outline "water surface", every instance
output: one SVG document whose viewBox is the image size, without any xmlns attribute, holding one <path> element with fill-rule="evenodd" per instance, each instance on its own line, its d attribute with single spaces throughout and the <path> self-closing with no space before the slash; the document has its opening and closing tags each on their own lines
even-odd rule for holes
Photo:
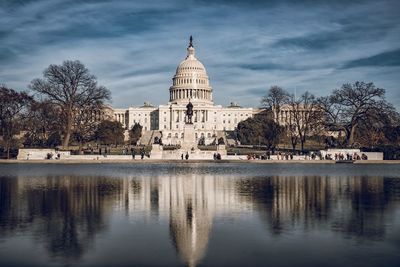
<svg viewBox="0 0 400 267">
<path fill-rule="evenodd" d="M 400 165 L 280 164 L 100 164 L 69 165 L 41 164 L 2 164 L 0 168 L 0 266 L 258 266 L 398 266 L 400 260 Z"/>
</svg>

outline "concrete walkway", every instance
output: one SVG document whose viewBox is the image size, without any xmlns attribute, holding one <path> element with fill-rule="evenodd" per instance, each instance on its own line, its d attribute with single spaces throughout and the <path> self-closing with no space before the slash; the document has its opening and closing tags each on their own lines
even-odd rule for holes
<svg viewBox="0 0 400 267">
<path fill-rule="evenodd" d="M 333 160 L 236 160 L 189 160 L 168 160 L 152 159 L 146 158 L 142 160 L 140 159 L 119 159 L 104 158 L 97 160 L 77 160 L 73 159 L 55 160 L 56 159 L 48 160 L 18 160 L 14 159 L 8 160 L 0 160 L 0 164 L 17 164 L 21 163 L 23 164 L 27 163 L 50 164 L 94 164 L 109 163 L 116 164 L 114 163 L 135 164 L 176 164 L 199 163 L 212 163 L 217 164 L 221 163 L 260 164 L 333 164 L 337 163 Z M 359 160 L 354 162 L 354 164 L 400 164 L 400 160 Z"/>
</svg>

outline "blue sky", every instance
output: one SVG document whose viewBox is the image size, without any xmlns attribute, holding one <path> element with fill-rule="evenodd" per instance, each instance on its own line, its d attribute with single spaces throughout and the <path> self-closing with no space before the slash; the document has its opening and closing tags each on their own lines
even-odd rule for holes
<svg viewBox="0 0 400 267">
<path fill-rule="evenodd" d="M 299 1 L 291 0 L 283 1 L 195 0 L 107 1 L 75 0 L 0 0 L 0 83 L 19 90 L 25 90 L 32 79 L 42 76 L 43 70 L 50 64 L 61 64 L 63 60 L 81 60 L 97 78 L 100 83 L 112 91 L 112 106 L 117 107 L 139 106 L 146 100 L 156 104 L 166 104 L 169 96 L 168 89 L 177 66 L 185 56 L 189 36 L 193 35 L 196 54 L 206 67 L 214 93 L 214 103 L 226 105 L 233 100 L 245 106 L 259 106 L 260 98 L 272 84 L 285 87 L 288 91 L 300 93 L 307 90 L 318 96 L 325 95 L 342 84 L 359 80 L 370 81 L 387 90 L 387 99 L 400 109 L 400 1 L 356 1 L 315 1 L 311 0 Z"/>
</svg>

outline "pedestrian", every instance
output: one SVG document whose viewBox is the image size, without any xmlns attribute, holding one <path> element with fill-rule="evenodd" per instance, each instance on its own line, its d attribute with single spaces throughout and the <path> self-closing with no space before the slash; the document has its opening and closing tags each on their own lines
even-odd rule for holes
<svg viewBox="0 0 400 267">
<path fill-rule="evenodd" d="M 131 151 L 132 159 L 135 159 L 135 151 L 133 147 L 131 147 Z"/>
<path fill-rule="evenodd" d="M 185 158 L 187 161 L 189 159 L 189 155 L 187 151 Z"/>
<path fill-rule="evenodd" d="M 140 154 L 141 152 L 141 159 L 144 159 L 145 153 L 144 148 L 142 148 Z"/>
<path fill-rule="evenodd" d="M 184 158 L 184 154 L 182 152 L 181 157 L 182 161 Z"/>
</svg>

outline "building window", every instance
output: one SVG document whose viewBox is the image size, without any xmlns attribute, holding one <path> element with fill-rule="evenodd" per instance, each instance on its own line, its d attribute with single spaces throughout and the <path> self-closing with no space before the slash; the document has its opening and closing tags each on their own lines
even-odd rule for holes
<svg viewBox="0 0 400 267">
<path fill-rule="evenodd" d="M 167 128 L 165 124 L 164 127 L 165 130 Z"/>
</svg>

